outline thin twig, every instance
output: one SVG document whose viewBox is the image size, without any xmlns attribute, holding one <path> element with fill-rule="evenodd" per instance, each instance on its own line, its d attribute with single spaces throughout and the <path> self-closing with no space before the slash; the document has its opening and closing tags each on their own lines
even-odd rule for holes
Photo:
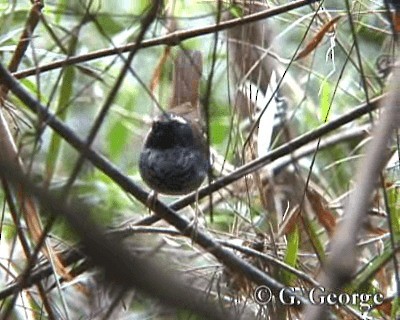
<svg viewBox="0 0 400 320">
<path fill-rule="evenodd" d="M 298 0 L 275 8 L 269 9 L 239 18 L 233 19 L 209 26 L 187 30 L 173 32 L 163 36 L 141 42 L 138 48 L 147 48 L 161 45 L 174 46 L 179 45 L 182 41 L 205 35 L 210 34 L 237 26 L 261 20 L 281 14 L 307 5 L 318 0 Z M 14 74 L 15 77 L 19 79 L 32 75 L 56 69 L 67 65 L 71 65 L 85 62 L 113 55 L 131 51 L 133 47 L 137 46 L 136 42 L 119 47 L 95 51 L 90 53 L 53 62 L 46 65 L 34 67 Z"/>
<path fill-rule="evenodd" d="M 141 27 L 134 46 L 132 48 L 117 78 L 113 87 L 107 97 L 92 127 L 86 140 L 85 146 L 82 150 L 69 178 L 65 186 L 64 191 L 67 194 L 77 177 L 82 166 L 86 158 L 85 155 L 86 150 L 91 146 L 116 96 L 128 71 L 130 70 L 130 66 L 138 50 L 147 30 L 156 17 L 158 11 L 161 6 L 161 2 L 159 0 L 153 1 L 153 5 L 148 10 L 148 11 L 141 21 Z"/>
</svg>

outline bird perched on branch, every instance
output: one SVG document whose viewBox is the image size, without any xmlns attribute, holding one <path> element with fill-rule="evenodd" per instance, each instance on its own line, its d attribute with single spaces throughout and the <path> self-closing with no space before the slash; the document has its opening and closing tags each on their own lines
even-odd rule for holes
<svg viewBox="0 0 400 320">
<path fill-rule="evenodd" d="M 145 140 L 140 156 L 139 165 L 140 174 L 145 183 L 155 192 L 170 195 L 182 195 L 197 190 L 207 175 L 209 163 L 207 146 L 201 123 L 201 114 L 199 100 L 199 87 L 202 69 L 202 57 L 200 51 L 180 51 L 175 61 L 173 84 L 173 93 L 170 104 L 170 109 L 155 118 Z"/>
</svg>

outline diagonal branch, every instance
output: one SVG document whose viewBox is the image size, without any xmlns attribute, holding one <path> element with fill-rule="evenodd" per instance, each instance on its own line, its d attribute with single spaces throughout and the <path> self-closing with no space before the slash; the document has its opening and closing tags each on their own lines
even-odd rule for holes
<svg viewBox="0 0 400 320">
<path fill-rule="evenodd" d="M 166 271 L 161 262 L 153 258 L 146 258 L 134 256 L 131 249 L 119 241 L 113 241 L 107 238 L 105 232 L 92 218 L 88 212 L 88 208 L 77 202 L 73 202 L 69 204 L 42 188 L 35 186 L 30 179 L 16 168 L 15 164 L 0 158 L 0 169 L 11 184 L 24 185 L 26 192 L 36 198 L 41 206 L 56 216 L 64 218 L 81 238 L 83 246 L 82 251 L 90 257 L 93 262 L 105 269 L 109 281 L 114 282 L 124 289 L 135 288 L 173 307 L 189 309 L 208 319 L 220 319 L 233 318 L 233 314 L 223 307 L 205 299 L 193 288 L 188 287 L 171 272 Z"/>
<path fill-rule="evenodd" d="M 160 201 L 155 199 L 152 209 L 158 216 L 166 221 L 177 229 L 184 235 L 191 238 L 194 233 L 196 236 L 193 241 L 215 257 L 222 263 L 233 271 L 245 277 L 256 284 L 269 286 L 276 293 L 285 287 L 269 275 L 260 270 L 249 263 L 244 261 L 231 252 L 225 249 L 211 237 L 201 231 L 196 229 L 194 225 L 179 215 L 172 209 Z M 43 121 L 60 134 L 72 146 L 79 151 L 85 148 L 85 142 L 78 138 L 73 131 L 56 118 L 38 101 L 33 98 L 12 76 L 0 63 L 0 84 L 4 84 L 22 101 L 32 110 L 37 113 L 41 114 Z M 149 194 L 137 185 L 129 178 L 121 173 L 118 169 L 105 158 L 91 149 L 87 149 L 85 155 L 94 165 L 105 173 L 121 187 L 122 189 L 131 194 L 143 204 L 146 205 Z M 307 303 L 301 296 L 295 296 L 300 302 Z M 284 295 L 292 296 L 292 293 L 285 291 Z"/>
<path fill-rule="evenodd" d="M 141 22 L 141 27 L 134 46 L 132 48 L 121 70 L 111 91 L 107 97 L 92 127 L 86 140 L 85 147 L 81 151 L 78 159 L 69 178 L 65 187 L 65 192 L 67 193 L 77 177 L 86 157 L 85 156 L 86 151 L 92 144 L 99 131 L 110 108 L 120 88 L 134 58 L 138 50 L 147 30 L 156 17 L 158 11 L 161 6 L 161 0 L 155 0 L 146 13 Z"/>
<path fill-rule="evenodd" d="M 377 182 L 380 174 L 385 165 L 386 159 L 385 155 L 394 130 L 400 126 L 400 95 L 396 87 L 400 80 L 400 74 L 397 68 L 392 84 L 393 82 L 391 93 L 382 103 L 383 110 L 380 122 L 376 127 L 374 131 L 373 138 L 368 147 L 365 158 L 364 158 L 356 176 L 356 186 L 344 210 L 344 218 L 337 231 L 335 236 L 332 241 L 332 253 L 328 260 L 325 271 L 322 275 L 321 280 L 322 285 L 327 289 L 335 290 L 345 285 L 347 281 L 354 273 L 357 264 L 356 243 L 366 214 L 371 202 L 371 196 L 376 187 Z M 309 306 L 306 312 L 306 319 L 319 319 L 323 318 L 324 307 Z"/>
</svg>

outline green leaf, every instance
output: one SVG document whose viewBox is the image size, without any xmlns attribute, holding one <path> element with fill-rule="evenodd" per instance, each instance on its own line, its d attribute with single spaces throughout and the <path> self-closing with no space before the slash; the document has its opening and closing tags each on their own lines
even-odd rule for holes
<svg viewBox="0 0 400 320">
<path fill-rule="evenodd" d="M 70 66 L 65 68 L 60 88 L 60 93 L 56 113 L 61 120 L 65 120 L 67 116 L 68 105 L 68 101 L 70 101 L 73 91 L 73 85 L 75 81 L 75 66 Z M 46 175 L 45 180 L 49 183 L 53 177 L 56 166 L 57 160 L 59 156 L 62 141 L 59 135 L 53 132 L 52 133 L 49 149 L 46 160 Z M 70 47 L 70 55 L 74 54 L 77 44 L 77 35 L 71 34 Z"/>
<path fill-rule="evenodd" d="M 123 122 L 119 121 L 115 121 L 111 127 L 108 133 L 108 137 L 106 142 L 107 144 L 108 151 L 110 155 L 113 159 L 117 159 L 124 153 L 126 144 L 128 139 L 130 135 L 130 132 Z"/>
<path fill-rule="evenodd" d="M 400 188 L 396 187 L 388 189 L 387 191 L 389 208 L 390 210 L 390 222 L 392 226 L 392 229 L 394 242 L 398 245 L 400 240 L 400 191 L 399 193 Z"/>
<path fill-rule="evenodd" d="M 366 285 L 370 279 L 373 279 L 374 275 L 386 264 L 388 260 L 392 258 L 393 252 L 391 248 L 391 244 L 387 241 L 385 243 L 383 252 L 378 256 L 377 256 L 366 264 L 366 267 L 361 270 L 357 275 L 353 281 L 346 288 L 348 289 L 345 291 L 357 292 L 361 288 Z"/>
<path fill-rule="evenodd" d="M 321 243 L 322 239 L 323 238 L 319 237 L 319 233 L 316 229 L 316 224 L 311 222 L 308 218 L 306 214 L 303 213 L 303 220 L 304 226 L 307 231 L 308 235 L 315 250 L 317 255 L 321 261 L 322 264 L 325 260 L 325 253 L 323 244 Z"/>
<path fill-rule="evenodd" d="M 236 5 L 232 5 L 229 10 L 229 11 L 233 17 L 238 18 L 244 17 L 243 16 L 243 11 L 242 6 Z"/>
<path fill-rule="evenodd" d="M 400 298 L 396 297 L 393 300 L 392 304 L 391 315 L 391 319 L 398 319 L 398 317 L 400 314 Z"/>
<path fill-rule="evenodd" d="M 284 262 L 290 266 L 295 267 L 296 267 L 297 260 L 299 248 L 299 244 L 300 236 L 299 231 L 297 226 L 295 226 L 292 232 L 287 235 L 287 248 L 284 259 Z M 291 273 L 286 270 L 282 270 L 281 277 L 282 281 L 287 285 L 292 285 L 296 279 L 296 275 L 295 275 Z"/>
<path fill-rule="evenodd" d="M 229 135 L 230 125 L 229 120 L 227 117 L 223 116 L 224 117 L 214 117 L 214 119 L 212 119 L 211 126 L 211 134 L 213 141 L 213 143 L 218 144 L 220 144 L 225 141 Z"/>
<path fill-rule="evenodd" d="M 103 29 L 107 31 L 107 35 L 110 36 L 110 35 L 114 35 L 124 30 L 123 24 L 122 24 L 110 14 L 104 14 L 97 17 L 98 24 L 102 26 Z"/>
<path fill-rule="evenodd" d="M 320 100 L 320 105 L 321 110 L 320 118 L 321 116 L 321 121 L 326 122 L 328 121 L 332 97 L 332 88 L 330 84 L 326 79 L 322 84 L 322 88 Z"/>
</svg>

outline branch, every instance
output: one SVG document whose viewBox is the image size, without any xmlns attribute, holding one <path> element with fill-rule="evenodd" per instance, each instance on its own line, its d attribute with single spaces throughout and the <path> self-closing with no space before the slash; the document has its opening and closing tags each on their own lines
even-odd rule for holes
<svg viewBox="0 0 400 320">
<path fill-rule="evenodd" d="M 239 18 L 229 20 L 205 27 L 173 32 L 163 36 L 141 42 L 138 46 L 137 42 L 131 43 L 121 47 L 99 50 L 83 55 L 72 57 L 68 57 L 68 59 L 56 61 L 43 66 L 39 66 L 15 73 L 14 76 L 18 79 L 52 70 L 66 66 L 85 62 L 105 57 L 131 51 L 136 45 L 139 48 L 147 48 L 161 45 L 174 46 L 179 45 L 182 41 L 197 37 L 202 36 L 249 23 L 275 16 L 309 4 L 319 0 L 299 0 L 271 9 L 269 9 Z"/>
<path fill-rule="evenodd" d="M 386 156 L 391 136 L 394 130 L 399 127 L 400 121 L 400 95 L 396 86 L 400 80 L 400 74 L 397 68 L 392 83 L 393 84 L 391 92 L 382 103 L 383 110 L 379 124 L 375 128 L 372 141 L 368 144 L 366 155 L 362 162 L 356 176 L 356 185 L 344 210 L 344 218 L 337 231 L 335 237 L 331 240 L 332 252 L 327 262 L 325 270 L 321 277 L 321 284 L 328 290 L 335 290 L 344 286 L 353 275 L 357 264 L 357 259 L 356 242 L 371 202 L 371 196 L 376 187 L 379 176 L 386 163 Z M 310 305 L 306 310 L 306 319 L 319 319 L 323 318 L 324 307 Z"/>
<path fill-rule="evenodd" d="M 175 308 L 182 308 L 191 310 L 205 318 L 220 319 L 233 318 L 233 314 L 223 307 L 204 298 L 193 288 L 186 285 L 175 276 L 170 270 L 166 271 L 163 263 L 154 258 L 148 258 L 138 257 L 132 254 L 132 243 L 128 247 L 119 241 L 113 241 L 107 238 L 105 230 L 97 224 L 87 211 L 91 211 L 81 203 L 75 202 L 67 203 L 44 189 L 36 186 L 28 177 L 17 170 L 15 164 L 1 158 L 0 163 L 0 169 L 11 184 L 24 185 L 25 191 L 35 197 L 43 208 L 55 216 L 64 218 L 81 239 L 83 246 L 82 251 L 97 265 L 103 268 L 110 282 L 114 282 L 124 289 L 137 289 Z"/>
<path fill-rule="evenodd" d="M 185 236 L 192 238 L 192 235 L 197 235 L 192 240 L 206 251 L 210 253 L 226 266 L 234 272 L 239 274 L 256 284 L 269 286 L 271 290 L 277 293 L 285 287 L 269 275 L 250 264 L 244 261 L 231 252 L 225 249 L 212 238 L 200 230 L 196 229 L 194 225 L 179 215 L 172 209 L 157 199 L 151 209 L 162 219 L 163 219 L 180 231 Z M 32 97 L 0 63 L 0 84 L 4 84 L 29 108 L 36 113 L 41 115 L 43 122 L 48 124 L 53 129 L 73 147 L 79 152 L 85 148 L 85 142 L 78 138 L 74 132 L 51 114 L 46 107 Z M 85 155 L 89 161 L 103 172 L 115 182 L 124 190 L 132 195 L 143 204 L 146 205 L 149 194 L 136 184 L 129 178 L 123 174 L 111 163 L 104 157 L 96 152 L 92 149 L 85 149 Z M 299 301 L 306 303 L 304 297 L 296 296 Z M 287 297 L 293 295 L 285 290 Z"/>
</svg>

